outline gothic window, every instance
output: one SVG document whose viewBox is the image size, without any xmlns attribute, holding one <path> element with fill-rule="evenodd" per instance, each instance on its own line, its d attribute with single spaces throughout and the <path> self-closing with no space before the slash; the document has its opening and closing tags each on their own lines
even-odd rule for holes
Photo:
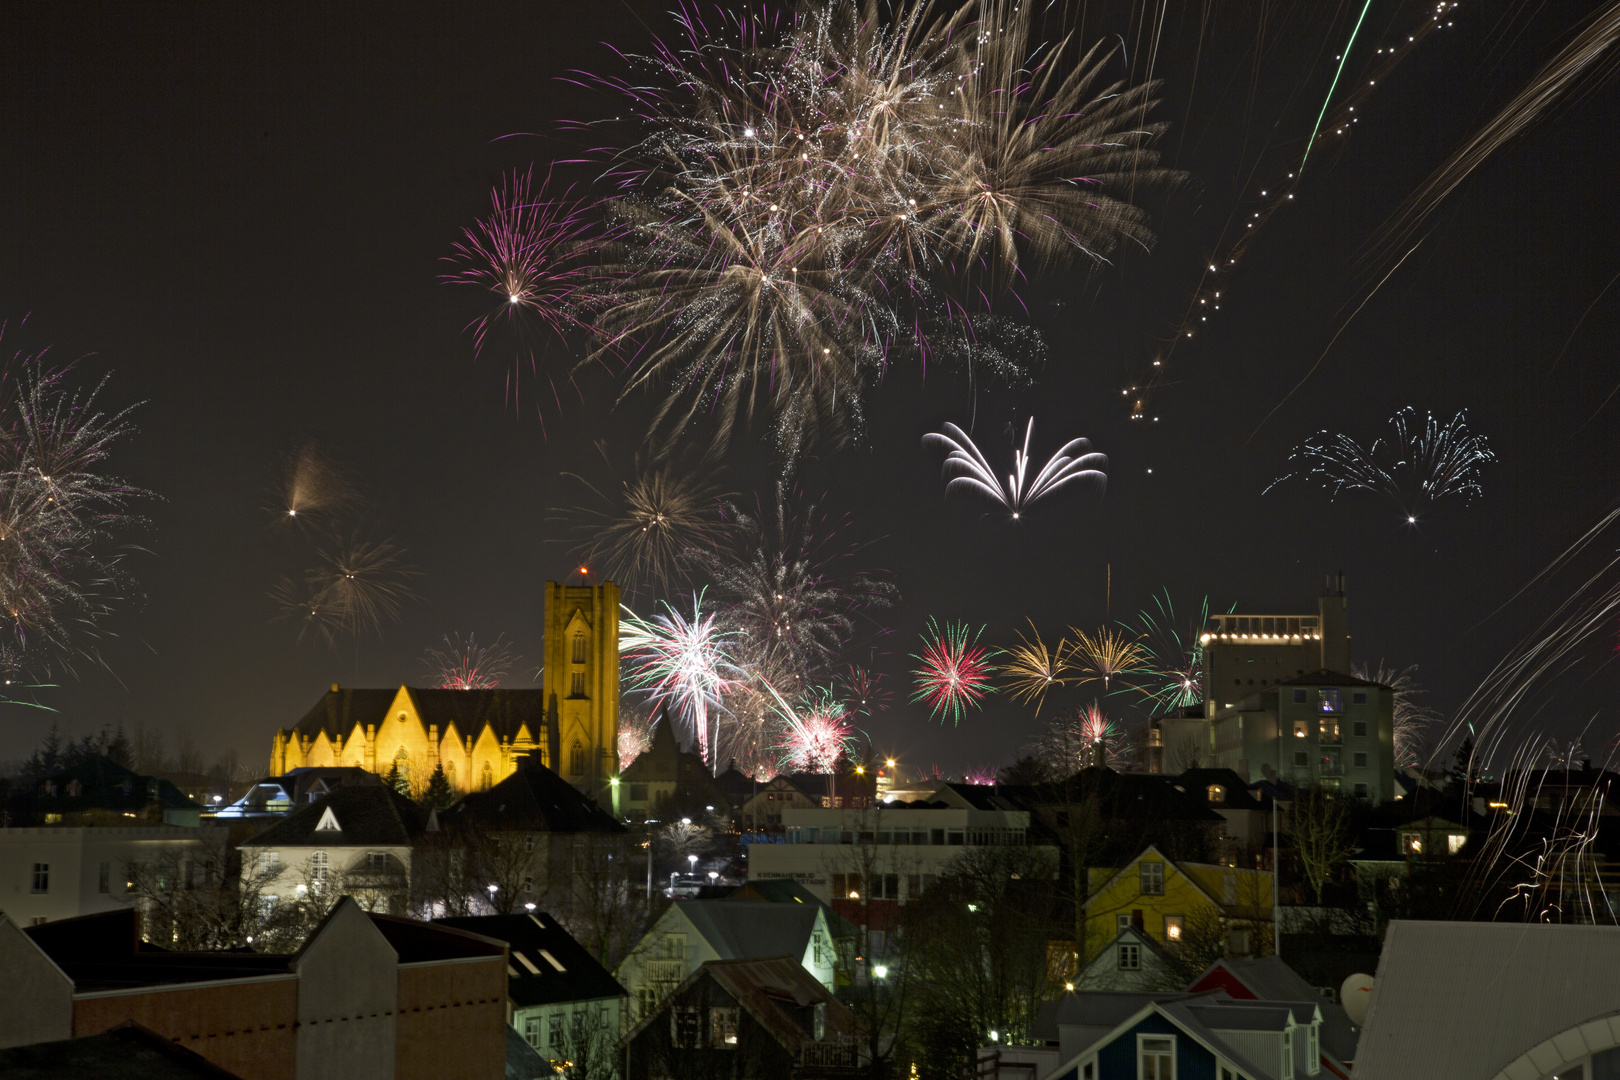
<svg viewBox="0 0 1620 1080">
<path fill-rule="evenodd" d="M 493 770 L 487 761 L 482 767 L 480 774 L 479 790 L 489 790 L 493 785 Z"/>
<path fill-rule="evenodd" d="M 570 750 L 570 774 L 582 776 L 586 770 L 586 749 L 580 741 L 575 740 Z"/>
<path fill-rule="evenodd" d="M 455 762 L 444 762 L 444 773 L 449 786 L 453 791 L 456 787 L 456 771 Z"/>
<path fill-rule="evenodd" d="M 571 674 L 570 689 L 570 697 L 575 698 L 583 698 L 585 695 L 585 672 L 575 672 Z"/>
<path fill-rule="evenodd" d="M 409 756 L 405 748 L 400 747 L 393 760 L 393 764 L 396 771 L 396 786 L 400 793 L 405 794 L 409 792 L 410 766 Z"/>
<path fill-rule="evenodd" d="M 576 633 L 572 639 L 572 664 L 585 664 L 587 660 L 587 639 L 585 633 Z"/>
</svg>

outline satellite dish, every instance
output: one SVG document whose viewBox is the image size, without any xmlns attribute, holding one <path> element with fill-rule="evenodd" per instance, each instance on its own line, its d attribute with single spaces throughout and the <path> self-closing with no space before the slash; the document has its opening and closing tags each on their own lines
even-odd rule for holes
<svg viewBox="0 0 1620 1080">
<path fill-rule="evenodd" d="M 1340 990 L 1340 1001 L 1351 1022 L 1360 1028 L 1365 1022 L 1374 981 L 1373 977 L 1365 974 L 1357 973 L 1351 975 L 1344 980 Z"/>
</svg>

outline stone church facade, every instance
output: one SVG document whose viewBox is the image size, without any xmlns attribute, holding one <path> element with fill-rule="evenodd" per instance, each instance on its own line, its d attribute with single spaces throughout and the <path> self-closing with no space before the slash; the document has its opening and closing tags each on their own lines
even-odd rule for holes
<svg viewBox="0 0 1620 1080">
<path fill-rule="evenodd" d="M 615 774 L 618 722 L 618 588 L 612 583 L 570 585 L 547 582 L 545 660 L 542 688 L 473 690 L 401 687 L 394 689 L 344 688 L 335 683 L 295 725 L 275 732 L 269 764 L 273 776 L 301 767 L 356 766 L 384 776 L 396 765 L 413 795 L 421 794 L 436 766 L 442 766 L 452 789 L 459 793 L 487 790 L 514 773 L 519 759 L 531 755 L 605 806 L 611 805 L 610 779 Z"/>
</svg>

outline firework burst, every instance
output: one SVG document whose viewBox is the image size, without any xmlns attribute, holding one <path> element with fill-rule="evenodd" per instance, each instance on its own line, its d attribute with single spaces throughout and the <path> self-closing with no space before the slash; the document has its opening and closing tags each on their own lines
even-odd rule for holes
<svg viewBox="0 0 1620 1080">
<path fill-rule="evenodd" d="M 556 519 L 570 524 L 581 542 L 571 553 L 577 560 L 627 588 L 655 584 L 666 586 L 682 580 L 693 553 L 723 547 L 731 537 L 732 525 L 721 516 L 724 495 L 704 472 L 687 469 L 667 460 L 647 461 L 638 455 L 633 477 L 622 481 L 610 496 L 579 474 L 563 473 L 585 486 L 607 509 L 580 507 L 556 510 Z M 604 461 L 608 459 L 605 443 L 597 444 Z"/>
<path fill-rule="evenodd" d="M 829 689 L 819 689 L 804 695 L 796 709 L 780 703 L 777 711 L 782 725 L 777 747 L 782 752 L 781 765 L 784 771 L 830 774 L 835 772 L 839 761 L 849 756 L 854 745 L 854 735 L 846 705 Z"/>
<path fill-rule="evenodd" d="M 1209 618 L 1208 597 L 1202 599 L 1195 616 L 1185 622 L 1178 619 L 1167 589 L 1162 595 L 1153 597 L 1153 607 L 1140 611 L 1133 622 L 1121 624 L 1135 635 L 1142 652 L 1134 687 L 1153 715 L 1164 715 L 1202 704 L 1204 691 L 1204 658 L 1200 635 Z"/>
<path fill-rule="evenodd" d="M 658 721 L 658 714 L 645 703 L 626 700 L 621 703 L 617 741 L 618 766 L 621 772 L 626 769 L 640 756 L 651 748 L 654 729 Z"/>
<path fill-rule="evenodd" d="M 1037 718 L 1047 692 L 1062 685 L 1069 666 L 1067 644 L 1060 641 L 1055 650 L 1047 647 L 1031 620 L 1032 640 L 1019 632 L 1020 644 L 1006 652 L 1007 659 L 1002 668 L 1002 673 L 1010 679 L 1009 693 L 1015 701 L 1035 704 Z"/>
<path fill-rule="evenodd" d="M 1415 524 L 1421 515 L 1442 498 L 1459 495 L 1467 502 L 1483 493 L 1479 480 L 1481 466 L 1496 462 L 1485 438 L 1468 430 L 1465 412 L 1459 412 L 1444 425 L 1431 413 L 1421 417 L 1409 406 L 1392 417 L 1393 437 L 1375 440 L 1368 450 L 1346 435 L 1319 432 L 1293 451 L 1289 459 L 1296 469 L 1272 482 L 1266 492 L 1288 479 L 1299 478 L 1318 484 L 1334 498 L 1348 491 L 1367 491 L 1387 497 L 1400 506 L 1407 524 Z"/>
<path fill-rule="evenodd" d="M 893 694 L 884 684 L 884 675 L 851 663 L 839 680 L 838 691 L 849 704 L 852 714 L 870 717 L 886 711 L 892 704 Z"/>
<path fill-rule="evenodd" d="M 12 356 L 0 380 L 0 608 L 6 615 L 4 636 L 0 636 L 0 665 L 11 675 L 31 668 L 45 673 L 56 663 L 71 669 L 73 655 L 92 655 L 76 641 L 99 634 L 98 623 L 133 587 L 118 558 L 105 550 L 121 533 L 141 523 L 130 507 L 149 495 L 104 471 L 114 445 L 133 432 L 128 409 L 111 415 L 98 411 L 96 400 L 107 380 L 87 392 L 72 388 L 69 368 L 49 369 L 40 356 Z"/>
<path fill-rule="evenodd" d="M 351 509 L 359 502 L 358 494 L 340 468 L 324 455 L 313 441 L 305 441 L 288 459 L 283 477 L 277 491 L 279 506 L 274 510 L 279 520 L 291 523 L 306 524 L 322 515 L 328 515 Z"/>
<path fill-rule="evenodd" d="M 420 574 L 403 560 L 404 552 L 388 540 L 368 540 L 358 530 L 317 550 L 317 564 L 305 573 L 301 580 L 283 579 L 270 593 L 280 607 L 282 619 L 301 623 L 300 641 L 318 637 L 333 646 L 344 635 L 356 638 L 380 631 L 384 621 L 398 621 L 403 603 L 419 598 L 409 583 Z"/>
<path fill-rule="evenodd" d="M 969 785 L 978 786 L 992 786 L 996 784 L 998 779 L 998 768 L 992 764 L 980 764 L 971 766 L 964 772 L 963 782 Z"/>
<path fill-rule="evenodd" d="M 702 758 L 713 767 L 717 764 L 713 749 L 717 732 L 710 725 L 718 723 L 725 693 L 740 675 L 729 650 L 732 635 L 718 626 L 715 615 L 702 612 L 703 593 L 694 593 L 691 618 L 667 603 L 661 602 L 664 612 L 647 621 L 625 608 L 619 631 L 621 656 L 628 662 L 632 688 L 647 695 L 653 703 L 671 702 L 692 730 Z"/>
<path fill-rule="evenodd" d="M 1073 638 L 1070 648 L 1071 665 L 1080 677 L 1077 682 L 1102 681 L 1105 693 L 1109 692 L 1112 682 L 1139 671 L 1147 655 L 1144 649 L 1131 637 L 1119 631 L 1104 627 L 1091 634 L 1071 628 Z"/>
<path fill-rule="evenodd" d="M 677 16 L 684 39 L 630 60 L 637 73 L 625 81 L 585 78 L 622 94 L 649 134 L 617 157 L 611 171 L 623 190 L 606 208 L 620 235 L 611 269 L 621 277 L 598 323 L 603 352 L 638 350 L 627 388 L 666 387 L 654 424 L 675 431 L 704 416 L 714 418 L 718 445 L 758 412 L 768 416 L 779 451 L 790 461 L 817 438 L 840 443 L 860 432 L 862 393 L 898 350 L 926 358 L 934 332 L 972 348 L 975 318 L 948 290 L 987 300 L 1029 270 L 1081 258 L 1099 264 L 1120 242 L 1148 242 L 1143 214 L 1123 200 L 1126 193 L 1165 179 L 1149 146 L 1160 126 L 1142 123 L 1153 91 L 1104 84 L 1105 52 L 1075 58 L 1068 41 L 1042 42 L 1029 6 L 990 0 L 937 16 L 925 0 L 889 12 L 871 3 L 810 3 L 784 21 L 723 14 L 709 26 L 689 7 Z"/>
<path fill-rule="evenodd" d="M 1393 737 L 1394 765 L 1398 770 L 1420 765 L 1429 732 L 1441 718 L 1441 714 L 1415 700 L 1428 692 L 1416 680 L 1417 664 L 1402 669 L 1386 666 L 1381 659 L 1375 669 L 1366 664 L 1355 665 L 1351 670 L 1354 676 L 1388 687 L 1393 693 Z"/>
<path fill-rule="evenodd" d="M 966 623 L 937 623 L 931 616 L 922 637 L 924 647 L 922 652 L 912 656 L 921 665 L 912 671 L 917 686 L 910 700 L 929 704 L 931 719 L 941 719 L 948 715 L 958 725 L 969 708 L 979 708 L 986 696 L 995 692 L 992 681 L 997 669 L 991 662 L 996 653 L 977 643 L 983 628 L 973 632 Z"/>
<path fill-rule="evenodd" d="M 443 638 L 443 649 L 428 647 L 424 660 L 438 689 L 496 689 L 518 659 L 500 636 L 490 645 L 479 645 L 474 634 L 469 634 L 464 642 L 457 633 L 453 639 L 448 635 Z"/>
<path fill-rule="evenodd" d="M 947 493 L 957 486 L 985 495 L 1007 508 L 1015 521 L 1028 505 L 1068 484 L 1079 483 L 1105 488 L 1107 456 L 1091 451 L 1089 441 L 1082 438 L 1070 440 L 1031 478 L 1029 474 L 1029 450 L 1033 429 L 1032 417 L 1027 426 L 1022 449 L 1015 448 L 1013 469 L 1003 482 L 994 471 L 983 454 L 967 434 L 954 424 L 944 424 L 945 433 L 924 435 L 923 446 L 938 445 L 949 448 L 943 468 L 944 475 L 951 476 L 946 486 Z"/>
<path fill-rule="evenodd" d="M 1082 769 L 1100 765 L 1113 767 L 1124 763 L 1127 756 L 1125 731 L 1119 723 L 1108 716 L 1095 702 L 1081 708 L 1073 714 L 1052 720 L 1031 747 L 1037 758 L 1056 776 L 1070 776 Z"/>
</svg>

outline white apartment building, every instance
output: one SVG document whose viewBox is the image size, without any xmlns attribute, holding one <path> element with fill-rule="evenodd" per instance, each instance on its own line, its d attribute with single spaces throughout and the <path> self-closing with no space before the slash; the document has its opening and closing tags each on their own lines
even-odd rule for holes
<svg viewBox="0 0 1620 1080">
<path fill-rule="evenodd" d="M 17 925 L 26 926 L 119 909 L 126 905 L 126 886 L 130 864 L 167 861 L 183 864 L 184 853 L 194 850 L 202 859 L 205 848 L 224 850 L 224 829 L 169 826 L 46 826 L 0 829 L 0 907 Z"/>
</svg>

